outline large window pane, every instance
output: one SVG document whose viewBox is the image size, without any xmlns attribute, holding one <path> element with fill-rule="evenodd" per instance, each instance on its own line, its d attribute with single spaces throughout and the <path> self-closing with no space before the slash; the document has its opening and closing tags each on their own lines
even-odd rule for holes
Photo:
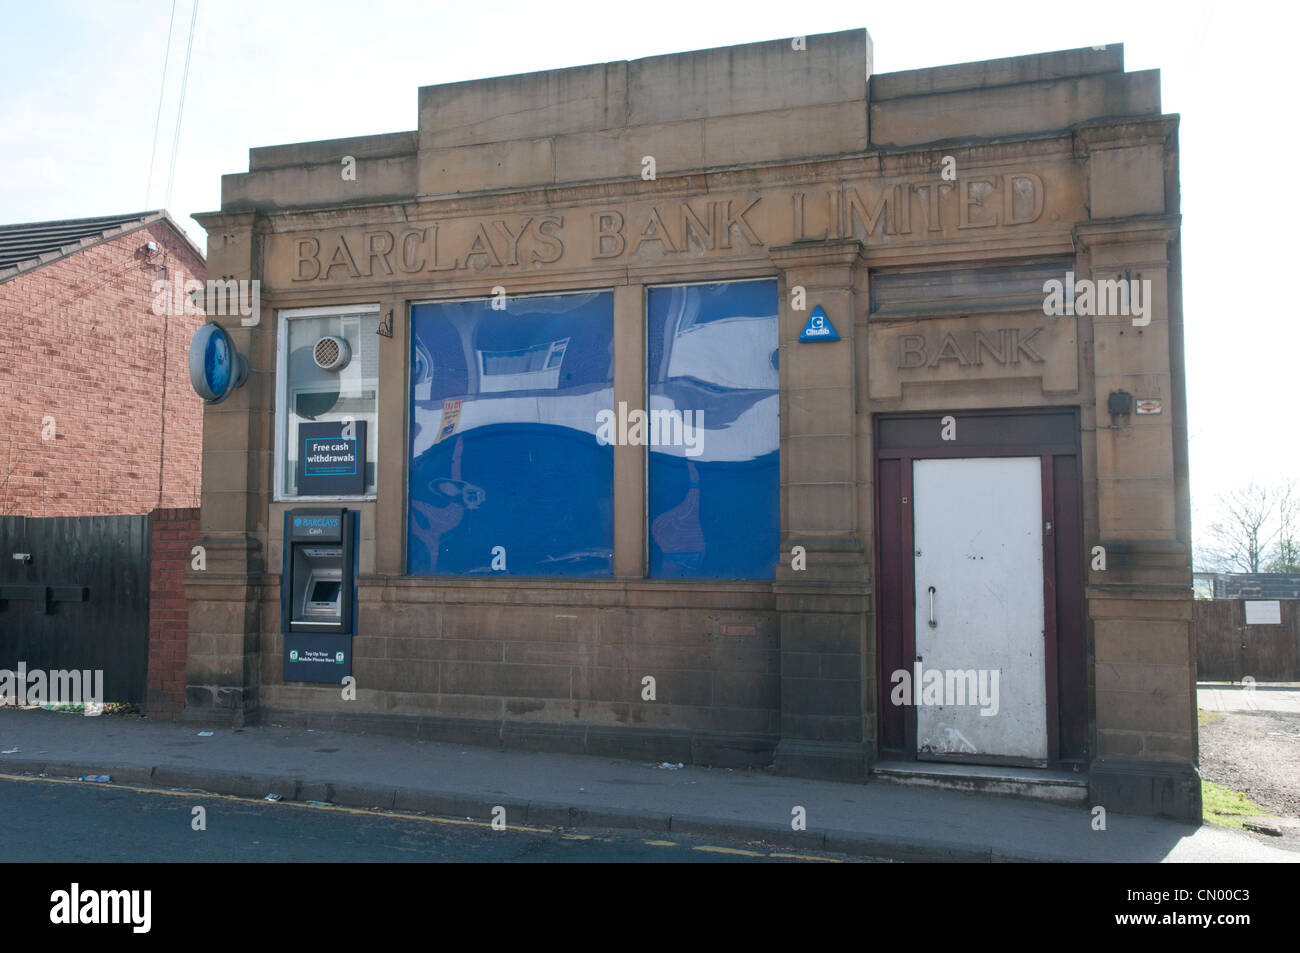
<svg viewBox="0 0 1300 953">
<path fill-rule="evenodd" d="M 779 417 L 777 285 L 774 279 L 733 283 L 652 288 L 648 292 L 648 385 L 651 416 L 657 411 L 678 412 L 702 426 L 693 447 L 690 440 L 652 444 L 649 448 L 648 498 L 650 576 L 657 577 L 773 578 L 779 555 Z"/>
<path fill-rule="evenodd" d="M 612 574 L 613 516 L 613 452 L 596 441 L 597 412 L 613 403 L 611 292 L 509 299 L 505 310 L 494 310 L 489 300 L 418 305 L 412 309 L 411 428 L 407 564 L 409 574 L 511 574 L 547 576 L 607 576 Z"/>
</svg>

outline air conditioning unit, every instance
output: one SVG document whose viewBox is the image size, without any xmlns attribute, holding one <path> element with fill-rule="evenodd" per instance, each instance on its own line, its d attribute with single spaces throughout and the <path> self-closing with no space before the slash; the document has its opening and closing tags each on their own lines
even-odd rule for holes
<svg viewBox="0 0 1300 953">
<path fill-rule="evenodd" d="M 317 366 L 326 371 L 340 371 L 347 366 L 351 358 L 350 348 L 346 340 L 335 336 L 322 336 L 313 347 L 313 359 Z"/>
</svg>

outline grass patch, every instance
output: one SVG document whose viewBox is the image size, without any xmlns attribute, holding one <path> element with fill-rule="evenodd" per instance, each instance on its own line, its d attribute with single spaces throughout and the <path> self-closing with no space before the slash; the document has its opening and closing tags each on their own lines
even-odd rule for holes
<svg viewBox="0 0 1300 953">
<path fill-rule="evenodd" d="M 1250 800 L 1245 794 L 1209 781 L 1202 781 L 1203 820 L 1237 830 L 1246 830 L 1243 821 L 1248 818 L 1265 817 L 1273 817 L 1262 806 Z"/>
<path fill-rule="evenodd" d="M 1226 716 L 1226 712 L 1210 711 L 1198 708 L 1197 716 L 1198 718 L 1198 726 L 1204 726 L 1218 721 L 1222 719 Z"/>
</svg>

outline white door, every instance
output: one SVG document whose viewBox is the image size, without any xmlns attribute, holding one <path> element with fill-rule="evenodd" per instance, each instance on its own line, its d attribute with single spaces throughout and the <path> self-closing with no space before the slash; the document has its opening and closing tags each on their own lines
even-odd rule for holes
<svg viewBox="0 0 1300 953">
<path fill-rule="evenodd" d="M 1047 757 L 1041 474 L 1040 459 L 1032 457 L 915 460 L 913 466 L 916 661 L 912 673 L 912 700 L 917 710 L 917 756 L 939 759 L 955 754 L 977 761 L 979 755 L 1041 760 Z"/>
</svg>

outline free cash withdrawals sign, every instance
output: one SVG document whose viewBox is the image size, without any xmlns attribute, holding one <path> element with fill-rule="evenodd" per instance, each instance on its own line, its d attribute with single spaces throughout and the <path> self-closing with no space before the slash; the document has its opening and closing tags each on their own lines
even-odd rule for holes
<svg viewBox="0 0 1300 953">
<path fill-rule="evenodd" d="M 366 479 L 366 421 L 355 421 L 349 425 L 341 421 L 300 423 L 298 427 L 298 456 L 297 479 L 299 494 L 305 496 L 343 496 L 364 494 Z M 350 435 L 343 435 L 346 427 Z"/>
</svg>

